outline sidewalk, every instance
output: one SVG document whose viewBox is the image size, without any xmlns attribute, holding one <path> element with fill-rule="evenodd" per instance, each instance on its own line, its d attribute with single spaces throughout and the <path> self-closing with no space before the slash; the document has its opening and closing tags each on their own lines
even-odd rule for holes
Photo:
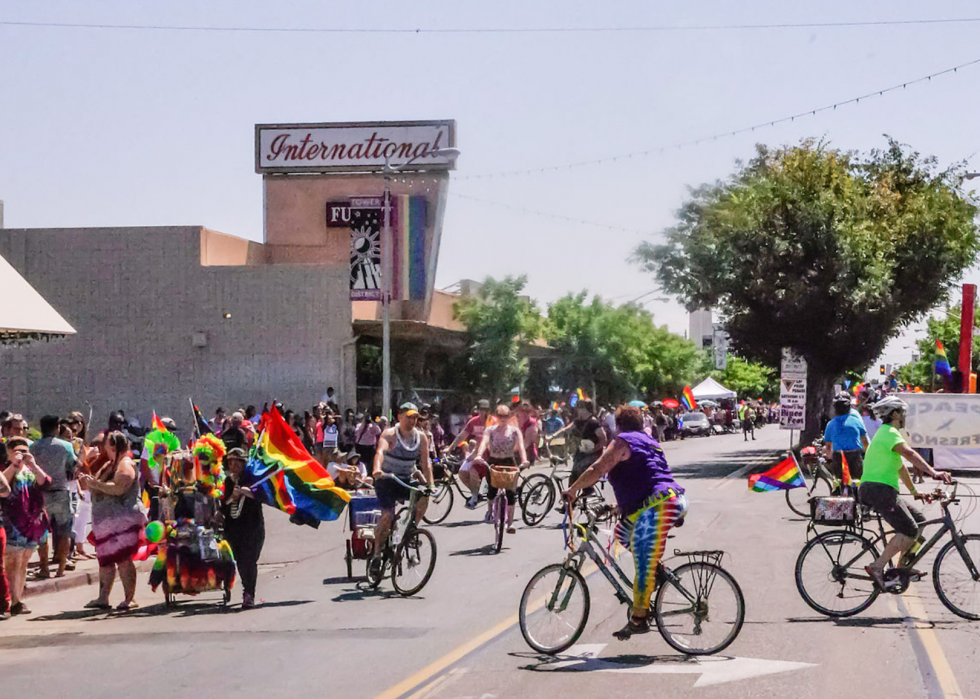
<svg viewBox="0 0 980 699">
<path fill-rule="evenodd" d="M 30 564 L 24 596 L 26 598 L 57 592 L 98 583 L 99 567 L 96 559 L 84 559 L 78 558 L 75 562 L 76 567 L 74 571 L 66 571 L 64 577 L 58 578 L 54 577 L 55 564 L 51 564 L 52 577 L 44 580 L 32 580 L 39 568 L 39 563 L 35 561 Z M 148 561 L 136 561 L 137 572 L 149 572 L 152 568 L 155 557 L 151 557 Z"/>
</svg>

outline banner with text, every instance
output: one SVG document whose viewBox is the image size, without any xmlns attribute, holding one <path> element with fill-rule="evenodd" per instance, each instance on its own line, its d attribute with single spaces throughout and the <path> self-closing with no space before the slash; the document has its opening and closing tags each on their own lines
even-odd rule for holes
<svg viewBox="0 0 980 699">
<path fill-rule="evenodd" d="M 900 397 L 909 404 L 905 429 L 909 445 L 914 448 L 942 447 L 959 450 L 980 447 L 980 394 L 945 394 L 903 393 Z"/>
<path fill-rule="evenodd" d="M 783 348 L 781 367 L 780 390 L 780 428 L 788 430 L 801 430 L 805 428 L 806 412 L 807 384 L 807 367 L 806 360 L 795 353 L 789 348 Z"/>
<path fill-rule="evenodd" d="M 380 235 L 382 208 L 382 199 L 378 197 L 351 198 L 348 211 L 335 214 L 338 220 L 348 219 L 350 232 L 350 300 L 355 301 L 378 301 L 382 300 L 381 279 L 381 248 Z M 330 225 L 330 216 L 340 208 L 331 209 L 328 205 L 328 225 Z"/>
</svg>

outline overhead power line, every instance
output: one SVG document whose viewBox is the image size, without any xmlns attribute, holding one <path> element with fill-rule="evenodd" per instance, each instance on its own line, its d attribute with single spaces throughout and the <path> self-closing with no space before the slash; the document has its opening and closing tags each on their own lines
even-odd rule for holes
<svg viewBox="0 0 980 699">
<path fill-rule="evenodd" d="M 427 27 L 407 28 L 387 27 L 365 28 L 313 27 L 210 26 L 183 25 L 86 23 L 0 20 L 0 26 L 79 29 L 161 31 L 265 33 L 350 34 L 558 34 L 647 33 L 799 29 L 815 29 L 969 24 L 980 23 L 980 17 L 924 19 L 808 22 L 796 23 L 693 24 L 642 25 L 637 26 L 559 27 L 463 27 L 447 28 Z"/>
<path fill-rule="evenodd" d="M 934 78 L 956 72 L 964 68 L 975 66 L 980 62 L 980 57 L 959 65 L 845 100 L 794 114 L 760 122 L 753 125 L 719 133 L 691 140 L 615 155 L 557 165 L 464 176 L 457 178 L 463 180 L 471 180 L 530 175 L 561 171 L 625 161 L 632 159 L 660 155 L 687 147 L 691 147 L 770 127 L 808 117 L 813 117 L 822 112 L 833 111 L 840 107 L 859 103 L 863 100 L 877 97 L 921 83 L 930 82 Z"/>
<path fill-rule="evenodd" d="M 473 201 L 496 207 L 536 216 L 615 231 L 643 235 L 649 235 L 654 231 L 630 228 L 599 222 L 581 219 L 558 214 L 531 209 L 493 200 L 486 199 L 456 192 L 450 192 L 451 196 Z"/>
</svg>

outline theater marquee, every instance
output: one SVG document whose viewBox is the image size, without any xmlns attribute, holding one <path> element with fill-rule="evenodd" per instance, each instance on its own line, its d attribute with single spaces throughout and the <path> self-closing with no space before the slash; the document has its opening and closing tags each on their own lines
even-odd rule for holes
<svg viewBox="0 0 980 699">
<path fill-rule="evenodd" d="M 455 120 L 439 121 L 330 123 L 316 124 L 259 124 L 255 126 L 256 168 L 257 173 L 286 173 L 377 172 L 383 169 L 386 156 L 392 165 L 399 166 L 411 162 L 407 170 L 454 170 L 454 159 L 446 156 L 433 156 L 429 154 L 442 149 L 455 147 Z"/>
</svg>

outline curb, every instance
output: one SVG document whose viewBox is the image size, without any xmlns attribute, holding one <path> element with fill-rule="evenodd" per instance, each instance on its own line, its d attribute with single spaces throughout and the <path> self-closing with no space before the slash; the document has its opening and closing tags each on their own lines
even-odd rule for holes
<svg viewBox="0 0 980 699">
<path fill-rule="evenodd" d="M 97 568 L 90 572 L 78 572 L 66 575 L 62 578 L 54 578 L 38 581 L 30 581 L 25 585 L 24 599 L 41 595 L 54 593 L 98 583 L 99 572 Z M 136 562 L 137 573 L 152 571 L 153 560 Z"/>
</svg>

